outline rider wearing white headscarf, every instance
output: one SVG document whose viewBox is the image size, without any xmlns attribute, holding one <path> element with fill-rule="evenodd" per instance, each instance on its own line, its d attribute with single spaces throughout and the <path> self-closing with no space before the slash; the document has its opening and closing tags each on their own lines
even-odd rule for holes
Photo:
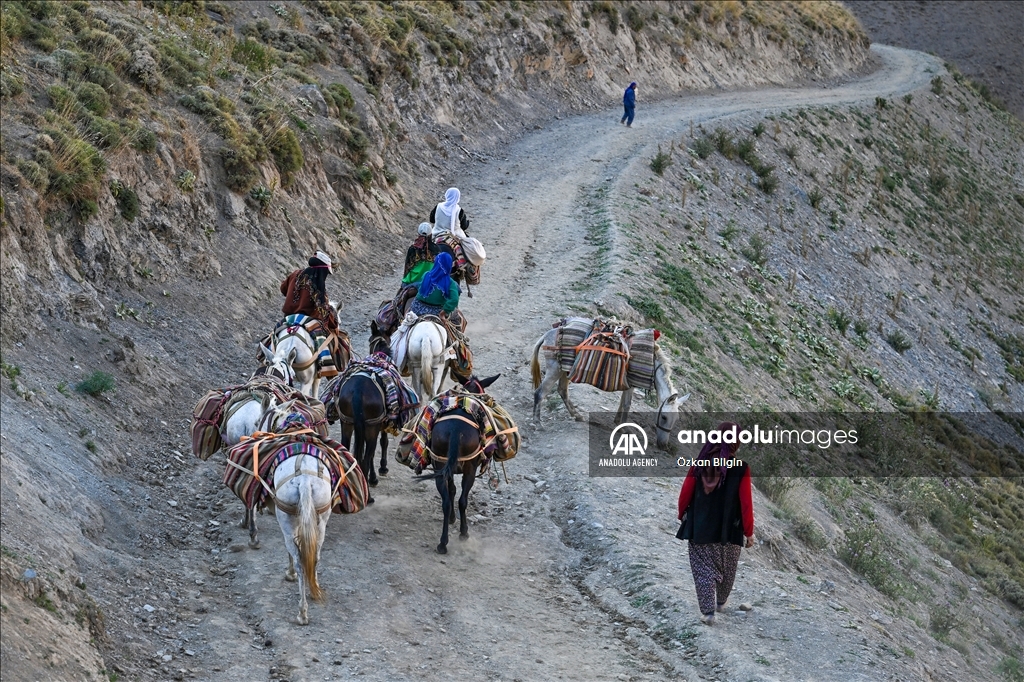
<svg viewBox="0 0 1024 682">
<path fill-rule="evenodd" d="M 460 191 L 454 187 L 448 189 L 445 194 L 445 200 L 435 206 L 429 217 L 430 221 L 433 225 L 431 236 L 435 240 L 442 232 L 450 232 L 460 239 L 466 238 L 466 232 L 469 222 L 465 212 L 459 207 Z"/>
</svg>

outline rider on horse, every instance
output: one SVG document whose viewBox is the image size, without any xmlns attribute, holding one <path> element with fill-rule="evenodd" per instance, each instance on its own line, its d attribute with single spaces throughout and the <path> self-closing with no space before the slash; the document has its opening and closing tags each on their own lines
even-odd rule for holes
<svg viewBox="0 0 1024 682">
<path fill-rule="evenodd" d="M 458 307 L 461 290 L 458 284 L 451 277 L 451 273 L 453 261 L 449 254 L 442 252 L 437 255 L 431 269 L 424 277 L 419 286 L 417 295 L 412 305 L 412 311 L 418 315 L 434 315 L 449 319 L 453 325 L 459 328 L 464 328 L 464 321 Z"/>
<path fill-rule="evenodd" d="M 433 226 L 431 236 L 435 241 L 438 236 L 445 232 L 450 232 L 460 239 L 465 238 L 469 225 L 469 221 L 464 210 L 459 205 L 460 191 L 454 187 L 448 189 L 445 194 L 445 200 L 437 204 L 430 214 L 429 219 Z"/>
<path fill-rule="evenodd" d="M 314 318 L 320 322 L 325 333 L 334 337 L 330 350 L 335 361 L 335 365 L 340 371 L 347 363 L 344 347 L 347 342 L 347 334 L 340 329 L 336 313 L 328 299 L 325 283 L 328 276 L 333 273 L 332 260 L 326 253 L 318 250 L 308 261 L 308 267 L 302 270 L 295 270 L 281 283 L 280 290 L 285 298 L 282 310 L 285 316 L 301 314 Z"/>
</svg>

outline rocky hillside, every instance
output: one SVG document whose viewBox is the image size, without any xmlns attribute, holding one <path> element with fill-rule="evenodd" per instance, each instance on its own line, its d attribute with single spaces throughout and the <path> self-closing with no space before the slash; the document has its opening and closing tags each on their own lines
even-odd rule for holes
<svg viewBox="0 0 1024 682">
<path fill-rule="evenodd" d="M 3 186 L 4 206 L 2 301 L 8 314 L 98 322 L 108 315 L 110 286 L 136 290 L 181 277 L 204 279 L 238 271 L 221 245 L 237 235 L 291 257 L 319 245 L 366 261 L 386 238 L 411 222 L 400 209 L 421 215 L 425 200 L 459 162 L 551 117 L 616 102 L 625 83 L 640 80 L 642 99 L 676 91 L 832 78 L 864 65 L 866 41 L 856 22 L 835 3 L 566 3 L 168 2 L 133 3 L 6 2 L 2 14 Z M 9 326 L 7 340 L 21 334 Z"/>
</svg>

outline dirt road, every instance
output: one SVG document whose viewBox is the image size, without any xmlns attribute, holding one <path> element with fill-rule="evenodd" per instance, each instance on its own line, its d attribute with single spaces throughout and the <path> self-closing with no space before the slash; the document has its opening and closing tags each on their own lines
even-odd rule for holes
<svg viewBox="0 0 1024 682">
<path fill-rule="evenodd" d="M 462 168 L 457 182 L 475 234 L 489 250 L 482 283 L 463 304 L 479 374 L 503 373 L 493 391 L 513 412 L 524 430 L 525 448 L 507 467 L 511 483 L 494 492 L 479 483 L 469 501 L 474 520 L 469 541 L 452 540 L 447 557 L 434 553 L 440 530 L 440 508 L 432 484 L 412 483 L 409 471 L 394 465 L 375 493 L 376 504 L 355 516 L 330 518 L 319 576 L 329 595 L 325 604 L 311 604 L 309 627 L 296 626 L 297 587 L 283 580 L 286 558 L 279 529 L 272 516 L 261 517 L 262 550 L 247 549 L 245 532 L 235 526 L 241 506 L 221 484 L 215 462 L 199 465 L 184 476 L 199 500 L 182 514 L 207 529 L 201 543 L 165 554 L 183 587 L 172 613 L 153 613 L 167 647 L 154 653 L 153 673 L 160 677 L 230 680 L 276 679 L 475 680 L 730 678 L 741 671 L 719 667 L 715 640 L 682 635 L 697 613 L 678 613 L 678 631 L 651 628 L 613 585 L 627 567 L 615 562 L 616 553 L 674 527 L 675 483 L 587 478 L 585 426 L 571 421 L 560 407 L 538 424 L 528 418 L 532 402 L 526 349 L 553 320 L 614 290 L 619 220 L 617 198 L 652 155 L 654 144 L 678 138 L 693 123 L 789 107 L 848 103 L 901 94 L 925 85 L 942 67 L 937 59 L 918 53 L 876 46 L 881 68 L 865 78 L 831 89 L 777 89 L 685 97 L 653 104 L 640 102 L 634 128 L 619 127 L 617 110 L 554 122 L 505 149 L 502 155 Z M 380 300 L 390 296 L 400 273 L 401 256 L 395 255 L 395 273 L 369 285 L 372 292 L 346 307 L 343 323 L 364 352 L 367 323 Z M 609 409 L 616 398 L 573 386 L 573 396 L 584 410 Z M 744 679 L 807 678 L 798 667 L 745 671 Z M 611 516 L 624 530 L 618 537 L 603 528 Z M 745 563 L 737 582 L 742 586 L 752 568 Z M 680 590 L 693 590 L 684 573 L 679 574 Z"/>
</svg>

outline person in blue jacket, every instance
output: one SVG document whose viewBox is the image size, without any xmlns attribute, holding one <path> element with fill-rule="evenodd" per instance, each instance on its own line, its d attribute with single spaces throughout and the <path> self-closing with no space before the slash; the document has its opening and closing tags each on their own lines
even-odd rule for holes
<svg viewBox="0 0 1024 682">
<path fill-rule="evenodd" d="M 627 127 L 631 127 L 634 118 L 635 108 L 635 103 L 637 83 L 633 81 L 625 91 L 623 96 L 624 114 L 620 123 L 625 123 Z"/>
</svg>

